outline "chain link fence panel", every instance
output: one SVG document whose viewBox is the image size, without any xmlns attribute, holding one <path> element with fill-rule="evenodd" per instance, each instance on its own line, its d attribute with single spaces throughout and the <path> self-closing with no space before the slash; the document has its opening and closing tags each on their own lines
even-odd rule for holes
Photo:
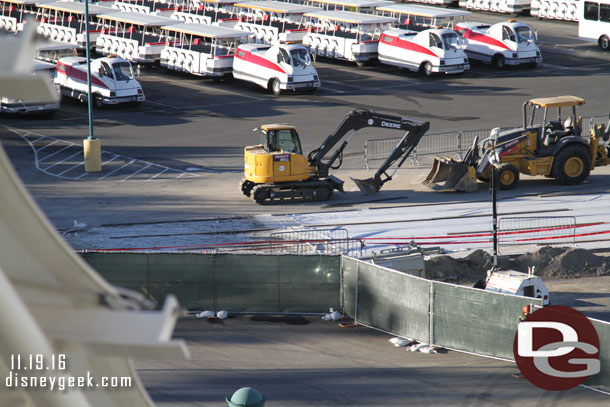
<svg viewBox="0 0 610 407">
<path fill-rule="evenodd" d="M 565 217 L 500 217 L 498 221 L 498 250 L 501 253 L 503 247 L 533 244 L 540 244 L 558 246 L 575 246 L 576 218 L 572 216 Z"/>
</svg>

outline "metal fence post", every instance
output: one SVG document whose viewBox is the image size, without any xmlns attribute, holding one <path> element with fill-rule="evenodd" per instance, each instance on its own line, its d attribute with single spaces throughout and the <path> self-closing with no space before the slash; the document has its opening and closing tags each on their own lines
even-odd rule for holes
<svg viewBox="0 0 610 407">
<path fill-rule="evenodd" d="M 434 283 L 430 281 L 429 298 L 429 344 L 431 347 L 434 343 Z"/>
<path fill-rule="evenodd" d="M 461 149 L 462 133 L 464 132 L 460 131 L 457 134 L 456 138 L 457 140 L 457 158 L 460 160 L 462 160 L 462 149 Z"/>
<path fill-rule="evenodd" d="M 364 149 L 364 153 L 365 169 L 368 170 L 369 170 L 368 159 L 368 141 L 369 140 L 365 141 Z"/>
</svg>

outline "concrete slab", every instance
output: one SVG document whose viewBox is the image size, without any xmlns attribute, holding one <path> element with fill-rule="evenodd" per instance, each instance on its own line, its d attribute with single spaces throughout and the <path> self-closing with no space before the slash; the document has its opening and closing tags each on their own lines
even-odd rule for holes
<svg viewBox="0 0 610 407">
<path fill-rule="evenodd" d="M 252 387 L 260 391 L 267 399 L 266 407 L 345 406 L 537 406 L 601 406 L 610 403 L 610 396 L 579 387 L 566 392 L 549 392 L 536 388 L 526 380 L 512 377 L 518 370 L 513 363 L 474 356 L 452 351 L 438 354 L 424 354 L 394 347 L 388 340 L 390 335 L 365 328 L 340 328 L 336 322 L 321 321 L 319 317 L 239 316 L 213 323 L 192 317 L 180 319 L 174 335 L 186 340 L 192 354 L 192 361 L 179 363 L 143 362 L 137 364 L 140 376 L 157 406 L 223 406 L 225 398 L 241 387 Z"/>
</svg>

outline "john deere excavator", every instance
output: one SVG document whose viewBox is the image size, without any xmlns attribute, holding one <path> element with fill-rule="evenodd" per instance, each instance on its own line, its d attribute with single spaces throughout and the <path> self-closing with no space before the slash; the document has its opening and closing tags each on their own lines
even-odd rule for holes
<svg viewBox="0 0 610 407">
<path fill-rule="evenodd" d="M 582 134 L 582 118 L 576 115 L 576 107 L 584 105 L 586 100 L 573 96 L 552 97 L 531 99 L 523 104 L 523 127 L 506 130 L 494 129 L 489 137 L 481 141 L 476 138 L 462 161 L 446 158 L 436 158 L 432 169 L 423 184 L 437 190 L 453 190 L 471 192 L 478 188 L 477 180 L 489 181 L 492 173 L 492 162 L 496 162 L 498 187 L 505 190 L 514 188 L 519 181 L 520 174 L 541 175 L 552 178 L 563 185 L 581 184 L 587 178 L 593 168 L 610 164 L 610 147 L 600 144 L 601 140 L 608 141 L 610 134 L 610 121 L 606 128 L 598 126 L 592 130 L 589 139 L 584 138 Z M 544 110 L 542 124 L 534 124 L 536 110 Z M 562 108 L 570 108 L 571 114 L 562 122 Z M 549 109 L 557 109 L 556 119 L 549 118 Z"/>
<path fill-rule="evenodd" d="M 258 204 L 265 204 L 301 201 L 323 201 L 329 199 L 334 189 L 343 192 L 343 181 L 330 174 L 330 170 L 338 169 L 342 163 L 344 150 L 354 133 L 360 129 L 371 127 L 393 129 L 407 132 L 390 155 L 372 178 L 354 181 L 361 191 L 368 195 L 377 193 L 384 183 L 393 178 L 385 172 L 399 159 L 398 168 L 403 163 L 429 128 L 429 123 L 376 112 L 364 109 L 354 109 L 346 115 L 340 124 L 325 140 L 320 147 L 310 152 L 307 157 L 303 155 L 299 136 L 295 127 L 287 124 L 269 124 L 260 126 L 261 144 L 244 148 L 244 169 L 245 177 L 240 183 L 240 189 L 243 194 L 250 197 Z M 348 136 L 326 161 L 322 161 L 326 156 L 347 134 Z"/>
</svg>

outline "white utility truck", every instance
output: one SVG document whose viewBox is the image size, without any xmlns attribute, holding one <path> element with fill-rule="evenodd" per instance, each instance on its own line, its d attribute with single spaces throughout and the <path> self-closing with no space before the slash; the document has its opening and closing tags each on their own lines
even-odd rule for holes
<svg viewBox="0 0 610 407">
<path fill-rule="evenodd" d="M 533 269 L 528 273 L 524 273 L 512 270 L 498 271 L 494 271 L 490 273 L 485 286 L 486 291 L 523 296 L 541 299 L 544 306 L 550 304 L 550 294 L 548 289 L 540 277 L 534 276 Z"/>
<path fill-rule="evenodd" d="M 237 49 L 233 62 L 233 76 L 237 79 L 252 82 L 264 88 L 272 91 L 276 96 L 285 90 L 315 90 L 321 84 L 316 70 L 313 66 L 309 52 L 304 46 L 296 44 L 269 45 L 257 44 L 242 44 Z"/>
<path fill-rule="evenodd" d="M 103 57 L 91 61 L 91 84 L 94 104 L 99 108 L 105 105 L 112 105 L 122 103 L 130 103 L 137 104 L 146 100 L 140 83 L 136 80 L 132 66 L 129 61 L 119 57 Z M 56 67 L 56 76 L 53 82 L 59 89 L 62 96 L 74 98 L 86 103 L 88 94 L 87 79 L 87 70 L 86 57 L 66 57 L 59 60 Z"/>
<path fill-rule="evenodd" d="M 428 29 L 420 32 L 396 29 L 385 31 L 380 38 L 378 49 L 378 58 L 381 63 L 407 68 L 412 71 L 418 71 L 423 73 L 427 76 L 431 76 L 436 73 L 461 73 L 470 68 L 468 59 L 462 48 L 462 38 L 452 30 L 444 29 Z"/>
<path fill-rule="evenodd" d="M 455 31 L 461 35 L 466 46 L 465 50 L 470 60 L 476 60 L 493 65 L 497 68 L 501 69 L 508 65 L 515 65 L 526 64 L 531 67 L 542 61 L 540 50 L 536 43 L 536 37 L 529 25 L 512 20 L 491 25 L 475 22 L 458 23 L 455 27 Z"/>
</svg>

